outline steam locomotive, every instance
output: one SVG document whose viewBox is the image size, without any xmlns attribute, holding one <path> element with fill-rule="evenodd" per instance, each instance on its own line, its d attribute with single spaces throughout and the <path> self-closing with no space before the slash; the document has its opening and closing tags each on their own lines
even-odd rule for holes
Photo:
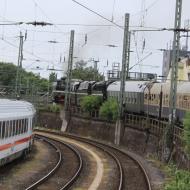
<svg viewBox="0 0 190 190">
<path fill-rule="evenodd" d="M 168 119 L 169 117 L 169 105 L 170 87 L 170 83 L 165 83 L 159 82 L 155 80 L 133 81 L 130 80 L 125 82 L 125 92 L 124 97 L 125 111 L 137 114 L 148 115 L 159 118 L 163 118 Z M 102 96 L 103 101 L 111 97 L 115 98 L 119 100 L 120 85 L 120 81 L 103 81 L 99 82 L 93 81 L 73 81 L 71 87 L 71 104 L 76 105 L 74 106 L 79 106 L 80 104 L 81 97 L 88 95 L 97 95 Z M 190 82 L 179 82 L 177 90 L 176 111 L 177 120 L 182 121 L 184 117 L 186 111 L 190 111 Z M 64 98 L 65 82 L 66 78 L 63 78 L 61 83 L 59 80 L 56 87 L 56 89 L 54 92 L 54 102 L 59 103 L 64 103 Z"/>
</svg>

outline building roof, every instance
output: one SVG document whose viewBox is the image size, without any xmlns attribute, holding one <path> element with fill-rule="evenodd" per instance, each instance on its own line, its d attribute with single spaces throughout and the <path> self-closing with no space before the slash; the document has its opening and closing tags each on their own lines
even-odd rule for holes
<svg viewBox="0 0 190 190">
<path fill-rule="evenodd" d="M 4 99 L 0 99 L 0 120 L 5 120 L 19 118 L 29 117 L 34 115 L 36 111 L 34 107 L 31 103 L 25 101 L 15 100 Z"/>
</svg>

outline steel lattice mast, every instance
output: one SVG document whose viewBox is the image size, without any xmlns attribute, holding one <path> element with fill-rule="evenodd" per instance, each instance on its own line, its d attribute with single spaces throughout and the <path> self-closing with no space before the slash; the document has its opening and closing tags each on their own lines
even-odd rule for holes
<svg viewBox="0 0 190 190">
<path fill-rule="evenodd" d="M 125 15 L 125 24 L 124 33 L 123 46 L 122 63 L 122 67 L 120 79 L 121 83 L 120 87 L 119 100 L 119 117 L 116 123 L 115 136 L 115 144 L 118 145 L 120 144 L 120 140 L 122 124 L 123 115 L 124 107 L 123 108 L 124 104 L 125 86 L 126 77 L 128 76 L 129 63 L 130 53 L 130 40 L 129 23 L 129 15 L 127 12 Z"/>
<path fill-rule="evenodd" d="M 170 92 L 169 111 L 169 127 L 167 133 L 169 133 L 167 137 L 168 145 L 172 145 L 170 143 L 172 142 L 173 130 L 175 124 L 176 114 L 176 109 L 177 91 L 178 73 L 179 52 L 180 44 L 180 32 L 181 22 L 182 4 L 182 0 L 176 0 L 175 20 L 174 33 L 172 56 L 171 69 L 171 75 Z"/>
<path fill-rule="evenodd" d="M 74 41 L 74 30 L 71 30 L 70 39 L 70 43 L 69 52 L 68 67 L 67 76 L 66 83 L 65 96 L 65 100 L 64 107 L 65 105 L 65 110 L 67 110 L 70 104 L 70 97 L 71 85 L 72 73 L 73 57 Z"/>
</svg>

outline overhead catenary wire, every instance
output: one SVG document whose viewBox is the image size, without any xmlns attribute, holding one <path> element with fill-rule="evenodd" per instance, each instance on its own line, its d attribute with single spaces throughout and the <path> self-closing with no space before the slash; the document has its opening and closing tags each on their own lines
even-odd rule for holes
<svg viewBox="0 0 190 190">
<path fill-rule="evenodd" d="M 38 4 L 36 1 L 37 0 L 31 0 L 34 2 L 35 6 L 39 8 L 39 9 L 46 18 L 51 22 L 51 18 L 50 20 L 49 16 L 47 16 L 47 15 L 44 11 Z M 62 32 L 60 28 L 55 24 L 54 23 L 55 29 L 56 27 L 58 31 Z"/>
<path fill-rule="evenodd" d="M 47 60 L 38 56 L 31 52 L 26 50 L 22 50 L 25 52 L 33 56 L 34 57 L 35 57 L 44 61 L 45 62 L 51 62 Z M 19 49 L 17 48 L 19 47 L 14 44 L 4 39 L 0 39 L 5 42 L 11 46 L 16 48 Z"/>
<path fill-rule="evenodd" d="M 120 28 L 122 29 L 124 28 L 113 21 L 109 19 L 97 12 L 89 8 L 83 4 L 75 0 L 70 0 L 77 4 L 86 9 L 94 14 L 107 21 Z"/>
<path fill-rule="evenodd" d="M 147 12 L 159 2 L 159 0 L 156 0 L 154 1 L 143 10 L 137 12 L 132 14 L 131 16 L 135 16 L 143 13 L 144 11 Z"/>
</svg>

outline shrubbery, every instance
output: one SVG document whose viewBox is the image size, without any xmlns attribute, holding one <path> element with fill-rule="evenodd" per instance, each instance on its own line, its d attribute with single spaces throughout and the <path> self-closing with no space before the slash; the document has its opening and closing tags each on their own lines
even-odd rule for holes
<svg viewBox="0 0 190 190">
<path fill-rule="evenodd" d="M 59 113 L 61 109 L 61 106 L 60 106 L 56 104 L 49 104 L 48 106 L 42 107 L 39 108 L 39 111 L 45 111 L 55 113 Z"/>
<path fill-rule="evenodd" d="M 116 120 L 118 117 L 118 104 L 116 100 L 117 99 L 110 98 L 112 99 L 109 99 L 105 102 L 104 102 L 100 108 L 100 116 L 105 119 L 110 120 Z"/>
<path fill-rule="evenodd" d="M 189 190 L 190 188 L 190 172 L 181 170 L 177 170 L 175 169 L 172 174 L 173 176 L 173 181 L 172 179 L 170 183 L 165 186 L 164 190 Z"/>
<path fill-rule="evenodd" d="M 185 145 L 185 150 L 189 158 L 190 158 L 190 112 L 187 112 L 185 117 L 184 120 L 184 129 L 183 138 Z"/>
<path fill-rule="evenodd" d="M 83 97 L 80 103 L 83 110 L 90 113 L 99 109 L 102 103 L 102 97 L 98 96 L 94 96 L 90 95 L 91 96 L 87 96 Z"/>
<path fill-rule="evenodd" d="M 51 112 L 56 113 L 60 112 L 61 108 L 59 105 L 55 104 L 52 104 L 48 106 L 48 110 Z"/>
</svg>

